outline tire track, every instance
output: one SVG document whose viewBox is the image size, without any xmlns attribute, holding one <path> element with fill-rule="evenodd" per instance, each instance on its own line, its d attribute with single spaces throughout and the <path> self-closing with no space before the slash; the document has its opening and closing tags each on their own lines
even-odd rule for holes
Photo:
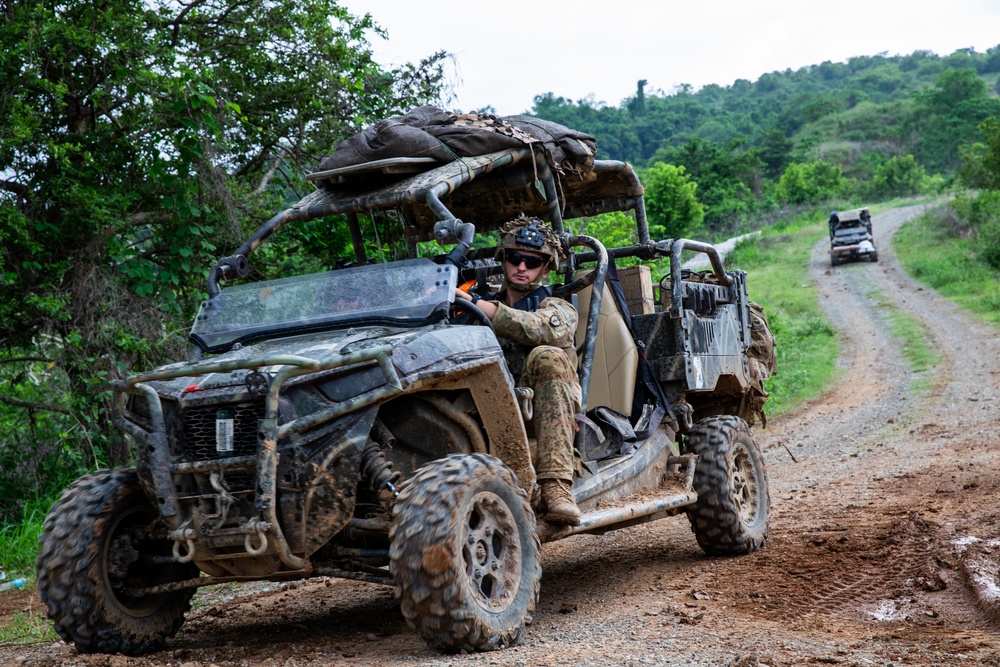
<svg viewBox="0 0 1000 667">
<path fill-rule="evenodd" d="M 810 532 L 809 542 L 816 555 L 807 568 L 790 564 L 787 574 L 799 584 L 790 595 L 775 594 L 756 613 L 766 618 L 797 627 L 821 627 L 832 621 L 842 624 L 866 624 L 874 620 L 898 620 L 886 608 L 917 607 L 915 595 L 921 592 L 943 590 L 945 583 L 934 560 L 942 547 L 937 528 L 916 515 L 909 515 L 897 521 L 879 526 L 873 531 L 871 525 L 860 520 L 851 526 L 839 525 L 833 530 Z M 774 591 L 789 590 L 787 581 L 774 580 Z"/>
</svg>

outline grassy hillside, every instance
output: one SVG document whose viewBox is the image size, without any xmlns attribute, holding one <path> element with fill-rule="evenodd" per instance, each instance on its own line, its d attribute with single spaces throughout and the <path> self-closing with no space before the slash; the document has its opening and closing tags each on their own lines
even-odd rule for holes
<svg viewBox="0 0 1000 667">
<path fill-rule="evenodd" d="M 905 225 L 898 231 L 893 240 L 899 254 L 900 262 L 910 275 L 984 321 L 1000 328 L 1000 272 L 981 259 L 976 242 L 967 226 L 958 219 L 951 207 L 944 206 Z"/>
</svg>

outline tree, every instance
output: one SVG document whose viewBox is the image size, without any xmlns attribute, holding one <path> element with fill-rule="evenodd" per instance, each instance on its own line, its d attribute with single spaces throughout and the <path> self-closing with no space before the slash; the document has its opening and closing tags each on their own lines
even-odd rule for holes
<svg viewBox="0 0 1000 667">
<path fill-rule="evenodd" d="M 657 163 L 644 172 L 645 203 L 650 229 L 652 235 L 674 238 L 684 237 L 699 228 L 704 218 L 704 207 L 696 198 L 697 184 L 690 180 L 683 167 L 662 163 Z"/>
<path fill-rule="evenodd" d="M 629 100 L 627 105 L 630 112 L 633 116 L 642 116 L 645 111 L 645 87 L 648 81 L 644 79 L 637 82 L 637 89 L 636 96 L 630 100 Z"/>
<path fill-rule="evenodd" d="M 662 148 L 655 153 L 653 160 L 683 166 L 692 179 L 698 183 L 699 199 L 705 206 L 705 224 L 710 229 L 721 229 L 755 208 L 761 187 L 763 165 L 759 150 L 746 147 L 748 143 L 740 138 L 721 145 L 698 138 L 689 141 L 679 148 Z"/>
<path fill-rule="evenodd" d="M 912 195 L 920 193 L 923 189 L 927 178 L 924 167 L 918 163 L 912 155 L 893 157 L 876 167 L 873 175 L 872 182 L 875 194 L 882 197 L 891 197 Z"/>
<path fill-rule="evenodd" d="M 973 68 L 948 69 L 938 76 L 933 86 L 917 95 L 925 112 L 947 115 L 955 104 L 965 101 L 985 98 L 987 94 L 986 85 Z"/>
<path fill-rule="evenodd" d="M 760 150 L 760 156 L 765 176 L 772 177 L 779 177 L 790 159 L 790 155 L 794 147 L 794 142 L 787 138 L 784 132 L 777 128 L 773 128 L 764 134 Z"/>
<path fill-rule="evenodd" d="M 992 190 L 996 191 L 1000 190 L 1000 121 L 992 117 L 983 121 L 979 126 L 984 139 L 962 148 L 962 166 L 959 173 L 962 180 L 968 187 Z"/>
<path fill-rule="evenodd" d="M 957 197 L 952 205 L 960 218 L 967 222 L 972 231 L 975 240 L 974 247 L 977 255 L 996 270 L 1000 271 L 1000 191 L 994 190 L 983 190 L 973 197 Z"/>
<path fill-rule="evenodd" d="M 989 116 L 1000 116 L 1000 101 L 988 97 L 986 85 L 973 68 L 947 69 L 937 77 L 934 85 L 916 95 L 916 105 L 908 128 L 917 137 L 914 147 L 914 156 L 933 171 L 953 171 L 960 166 L 959 146 L 973 142 L 977 137 L 978 124 Z"/>
<path fill-rule="evenodd" d="M 956 210 L 969 224 L 977 238 L 977 252 L 993 267 L 1000 270 L 1000 121 L 992 117 L 987 119 L 979 126 L 984 139 L 963 149 L 960 177 L 967 186 L 982 190 L 976 196 L 964 201 L 960 198 L 955 205 Z"/>
<path fill-rule="evenodd" d="M 25 445 L 29 424 L 42 413 L 67 423 L 52 430 L 49 446 L 57 452 L 59 432 L 85 433 L 94 445 L 94 457 L 120 463 L 124 454 L 107 425 L 105 381 L 132 363 L 151 363 L 181 350 L 179 331 L 201 295 L 207 265 L 284 200 L 305 193 L 303 174 L 350 132 L 371 121 L 441 97 L 443 52 L 388 71 L 374 62 L 365 34 L 383 34 L 370 16 L 354 17 L 332 0 L 108 0 L 102 3 L 1 2 L 0 52 L 0 239 L 3 249 L 2 286 L 7 299 L 0 306 L 0 348 L 7 358 L 0 365 L 0 419 L 16 425 L 0 439 L 0 465 L 5 447 Z M 26 376 L 51 385 L 28 409 L 17 396 Z"/>
<path fill-rule="evenodd" d="M 841 168 L 821 161 L 816 161 L 811 163 L 793 163 L 788 166 L 779 181 L 778 188 L 781 198 L 785 201 L 795 204 L 811 204 L 818 203 L 834 197 L 841 193 L 845 184 Z"/>
</svg>

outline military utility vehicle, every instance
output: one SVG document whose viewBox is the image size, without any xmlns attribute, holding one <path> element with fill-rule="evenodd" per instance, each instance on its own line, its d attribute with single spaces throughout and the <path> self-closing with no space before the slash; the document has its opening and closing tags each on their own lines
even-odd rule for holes
<svg viewBox="0 0 1000 667">
<path fill-rule="evenodd" d="M 829 225 L 831 245 L 830 255 L 831 265 L 836 266 L 844 262 L 866 258 L 873 262 L 878 262 L 878 254 L 874 243 L 870 213 L 866 207 L 831 214 Z"/>
<path fill-rule="evenodd" d="M 190 330 L 191 358 L 114 382 L 113 422 L 135 442 L 134 467 L 99 471 L 77 480 L 53 507 L 44 525 L 38 564 L 38 589 L 59 634 L 82 652 L 141 654 L 159 649 L 179 630 L 197 588 L 220 583 L 339 577 L 392 587 L 408 623 L 432 646 L 446 652 L 500 649 L 518 642 L 535 613 L 541 575 L 541 544 L 581 533 L 602 533 L 673 515 L 686 514 L 698 544 L 711 555 L 752 553 L 764 544 L 770 522 L 767 473 L 749 427 L 763 415 L 764 381 L 774 370 L 773 343 L 761 311 L 749 302 L 745 273 L 726 270 L 714 246 L 688 239 L 651 239 L 639 180 L 628 163 L 594 159 L 595 143 L 589 136 L 529 117 L 457 116 L 425 107 L 373 126 L 341 146 L 310 176 L 317 189 L 264 223 L 245 243 L 210 269 L 206 296 Z M 514 384 L 489 319 L 466 300 L 456 305 L 455 288 L 468 280 L 490 281 L 498 272 L 490 232 L 521 213 L 549 220 L 568 252 L 554 293 L 577 304 L 582 403 L 578 420 L 578 472 L 571 490 L 584 514 L 579 526 L 553 526 L 538 520 L 530 503 L 534 482 L 532 395 Z M 284 228 L 320 218 L 349 228 L 354 249 L 326 272 L 253 281 L 254 251 Z M 634 244 L 610 248 L 580 231 L 578 219 L 627 210 L 636 224 Z M 646 264 L 663 273 L 658 298 L 647 273 L 622 290 L 614 262 Z M 405 259 L 382 261 L 386 242 L 371 235 L 387 224 L 400 230 Z M 713 270 L 696 275 L 680 270 L 682 251 L 708 254 Z"/>
</svg>

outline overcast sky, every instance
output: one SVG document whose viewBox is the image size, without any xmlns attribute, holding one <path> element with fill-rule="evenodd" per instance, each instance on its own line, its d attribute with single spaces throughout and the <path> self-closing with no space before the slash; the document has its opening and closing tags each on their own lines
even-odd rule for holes
<svg viewBox="0 0 1000 667">
<path fill-rule="evenodd" d="M 923 49 L 944 57 L 958 49 L 973 48 L 980 53 L 1000 44 L 1000 0 L 600 0 L 502 0 L 442 2 L 423 0 L 342 0 L 352 14 L 369 13 L 388 33 L 387 41 L 369 34 L 377 59 L 385 65 L 416 61 L 440 48 L 454 54 L 455 99 L 446 107 L 466 112 L 492 105 L 499 115 L 521 114 L 531 108 L 534 96 L 548 92 L 576 101 L 591 96 L 595 102 L 616 106 L 635 93 L 637 80 L 647 79 L 647 93 L 673 91 L 679 84 L 728 86 L 738 79 L 757 80 L 762 74 L 865 55 L 905 55 Z"/>
</svg>

